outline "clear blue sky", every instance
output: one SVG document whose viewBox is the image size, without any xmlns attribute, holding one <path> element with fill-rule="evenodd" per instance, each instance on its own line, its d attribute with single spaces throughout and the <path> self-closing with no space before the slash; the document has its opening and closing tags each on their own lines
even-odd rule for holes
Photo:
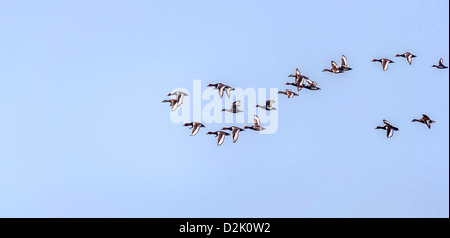
<svg viewBox="0 0 450 238">
<path fill-rule="evenodd" d="M 449 66 L 449 1 L 118 1 L 2 1 L 0 5 L 0 217 L 449 217 L 449 71 L 431 68 L 442 57 Z M 204 87 L 209 83 L 222 82 L 241 88 L 260 87 L 284 89 L 296 67 L 319 84 L 321 91 L 301 91 L 300 96 L 290 99 L 280 96 L 278 104 L 280 123 L 276 135 L 260 135 L 252 131 L 244 131 L 235 145 L 229 138 L 219 148 L 214 137 L 205 135 L 207 131 L 220 130 L 224 125 L 207 124 L 195 137 L 190 137 L 190 130 L 170 121 L 169 105 L 160 103 L 173 88 L 182 87 L 192 90 L 192 80 L 201 79 Z M 322 72 L 334 60 L 339 62 L 341 54 L 346 54 L 353 71 L 338 75 Z M 401 130 L 388 140 L 384 131 L 374 130 L 377 125 L 382 125 L 382 119 L 387 119 Z M 410 122 L 414 118 L 419 118 L 423 112 L 436 121 L 430 130 L 423 124 Z M 383 72 L 379 63 L 371 63 L 371 59 L 384 57 L 394 60 L 388 71 Z M 417 55 L 410 67 L 405 59 L 393 57 L 408 50 Z"/>
</svg>

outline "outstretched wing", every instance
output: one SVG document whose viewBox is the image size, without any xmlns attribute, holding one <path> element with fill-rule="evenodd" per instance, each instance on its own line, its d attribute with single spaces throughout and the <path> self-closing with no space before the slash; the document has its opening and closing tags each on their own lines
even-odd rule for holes
<svg viewBox="0 0 450 238">
<path fill-rule="evenodd" d="M 443 60 L 444 59 L 440 58 L 439 63 L 440 66 L 443 66 Z"/>
<path fill-rule="evenodd" d="M 240 105 L 240 100 L 236 100 L 238 101 L 234 101 L 232 104 L 233 107 L 239 107 Z"/>
<path fill-rule="evenodd" d="M 260 120 L 258 116 L 256 115 L 254 115 L 254 125 L 256 126 L 260 126 Z"/>
<path fill-rule="evenodd" d="M 241 129 L 237 127 L 234 127 L 232 131 L 233 141 L 234 144 L 237 140 L 239 136 L 239 132 Z"/>
<path fill-rule="evenodd" d="M 386 132 L 387 130 L 387 138 L 391 138 L 393 135 L 393 131 L 394 131 L 391 127 L 387 127 Z"/>
<path fill-rule="evenodd" d="M 347 67 L 347 58 L 343 55 L 342 54 L 341 65 L 342 66 Z"/>
<path fill-rule="evenodd" d="M 383 123 L 387 125 L 392 126 L 392 125 L 389 121 L 385 120 L 383 120 Z"/>
<path fill-rule="evenodd" d="M 409 53 L 409 55 L 408 53 L 406 57 L 408 62 L 411 66 L 412 62 L 412 54 Z"/>
<path fill-rule="evenodd" d="M 337 62 L 331 61 L 332 70 L 333 69 L 338 69 L 339 68 L 337 64 L 335 63 Z"/>
<path fill-rule="evenodd" d="M 272 104 L 275 103 L 275 100 L 266 100 L 266 107 L 268 108 L 272 107 Z"/>
<path fill-rule="evenodd" d="M 197 134 L 201 126 L 201 124 L 199 123 L 195 123 L 194 122 L 192 131 L 191 136 L 193 136 Z"/>
<path fill-rule="evenodd" d="M 300 76 L 301 75 L 299 70 L 300 69 L 296 68 L 296 76 Z"/>
<path fill-rule="evenodd" d="M 421 119 L 426 120 L 430 120 L 430 119 L 426 114 L 422 114 L 423 116 L 423 118 Z"/>
<path fill-rule="evenodd" d="M 221 99 L 223 96 L 224 87 L 218 87 L 219 95 Z"/>
</svg>

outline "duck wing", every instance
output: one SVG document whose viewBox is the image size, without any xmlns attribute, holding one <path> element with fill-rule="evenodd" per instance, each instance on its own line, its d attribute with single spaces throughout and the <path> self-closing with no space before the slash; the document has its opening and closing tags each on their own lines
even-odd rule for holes
<svg viewBox="0 0 450 238">
<path fill-rule="evenodd" d="M 254 125 L 256 126 L 260 126 L 260 120 L 258 116 L 256 115 L 254 115 Z"/>
<path fill-rule="evenodd" d="M 342 56 L 341 63 L 341 67 L 347 67 L 347 59 L 343 54 Z"/>
</svg>

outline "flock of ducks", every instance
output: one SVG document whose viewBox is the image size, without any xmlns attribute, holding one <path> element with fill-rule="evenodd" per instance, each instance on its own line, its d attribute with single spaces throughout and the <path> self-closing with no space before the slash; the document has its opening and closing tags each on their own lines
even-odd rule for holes
<svg viewBox="0 0 450 238">
<path fill-rule="evenodd" d="M 242 128 L 236 126 L 224 127 L 220 130 L 207 132 L 208 135 L 215 135 L 217 138 L 217 145 L 219 146 L 223 144 L 226 136 L 230 136 L 230 133 L 223 131 L 227 130 L 231 131 L 232 138 L 234 143 L 238 140 L 239 132 L 244 131 L 248 129 L 256 131 L 261 131 L 266 129 L 260 125 L 260 120 L 258 116 L 254 114 L 254 122 L 252 126 L 246 126 Z M 309 79 L 309 77 L 301 74 L 299 69 L 297 67 L 295 74 L 288 75 L 288 77 L 293 77 L 295 82 L 288 82 L 284 85 L 288 85 L 295 86 L 299 92 L 304 88 L 310 90 L 322 90 L 317 85 L 317 83 Z M 331 69 L 324 69 L 323 72 L 329 72 L 337 74 L 352 70 L 352 68 L 348 67 L 347 58 L 343 55 L 342 55 L 340 67 L 335 61 L 331 61 Z M 183 97 L 189 95 L 181 91 L 177 91 L 167 94 L 167 96 L 175 96 L 175 98 L 164 100 L 161 102 L 170 102 L 171 110 L 174 111 L 182 105 Z M 231 91 L 236 90 L 232 87 L 219 82 L 215 84 L 208 84 L 207 87 L 214 87 L 213 89 L 218 90 L 219 96 L 222 99 L 224 91 L 229 99 Z M 386 130 L 387 134 L 387 138 L 392 138 L 394 131 L 400 130 L 387 120 L 383 120 L 384 126 L 378 126 L 374 129 L 379 129 Z M 190 123 L 186 123 L 182 126 L 190 126 L 189 129 L 192 129 L 191 136 L 195 136 L 201 128 L 206 126 L 199 122 L 192 122 Z M 421 119 L 413 119 L 412 122 L 418 122 L 426 124 L 429 129 L 431 128 L 431 124 L 436 122 L 432 120 L 427 115 L 423 114 Z M 221 110 L 228 112 L 235 113 L 244 112 L 239 109 L 240 103 L 240 99 L 232 103 L 230 108 Z M 379 59 L 373 59 L 372 62 L 380 62 L 383 70 L 384 71 L 388 70 L 388 65 L 395 62 L 386 58 Z M 277 108 L 273 107 L 275 100 L 266 100 L 265 105 L 256 105 L 256 107 L 270 111 L 273 110 L 277 110 Z M 418 57 L 417 56 L 409 52 L 395 55 L 395 57 L 404 57 L 411 66 L 412 63 L 412 58 Z M 283 94 L 290 98 L 300 95 L 286 88 L 286 91 L 278 91 L 278 94 Z M 443 59 L 440 58 L 438 65 L 433 65 L 431 66 L 440 69 L 449 68 L 443 64 Z"/>
</svg>

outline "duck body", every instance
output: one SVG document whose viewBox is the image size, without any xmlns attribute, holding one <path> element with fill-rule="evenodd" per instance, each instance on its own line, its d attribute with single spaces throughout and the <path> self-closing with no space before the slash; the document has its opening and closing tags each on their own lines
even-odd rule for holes
<svg viewBox="0 0 450 238">
<path fill-rule="evenodd" d="M 420 119 L 413 119 L 412 122 L 420 122 L 427 125 L 428 128 L 431 129 L 431 123 L 435 123 L 435 121 L 431 120 L 426 114 L 422 114 L 423 117 Z"/>
<path fill-rule="evenodd" d="M 163 100 L 162 103 L 169 102 L 171 107 L 171 111 L 175 111 L 178 107 L 178 100 L 176 99 L 170 99 L 166 100 Z"/>
<path fill-rule="evenodd" d="M 258 105 L 255 106 L 261 108 L 262 108 L 266 110 L 276 110 L 278 109 L 274 107 L 271 105 L 275 103 L 275 100 L 266 100 L 266 104 L 264 106 Z"/>
<path fill-rule="evenodd" d="M 217 131 L 213 132 L 209 132 L 205 134 L 214 134 L 218 139 L 218 140 L 217 146 L 221 146 L 219 145 L 223 144 L 224 140 L 225 140 L 225 136 L 229 136 L 230 134 L 226 132 L 222 131 Z"/>
<path fill-rule="evenodd" d="M 230 130 L 232 133 L 233 142 L 234 144 L 237 140 L 239 136 L 239 132 L 241 131 L 245 131 L 244 129 L 234 126 L 230 126 L 232 127 L 225 127 L 221 129 L 224 130 Z"/>
<path fill-rule="evenodd" d="M 188 129 L 192 129 L 192 131 L 191 136 L 195 136 L 197 134 L 201 127 L 205 127 L 202 123 L 196 122 L 192 122 L 190 123 L 186 123 L 182 126 L 192 126 Z"/>
<path fill-rule="evenodd" d="M 444 59 L 440 58 L 439 63 L 438 65 L 434 65 L 431 67 L 435 67 L 439 69 L 444 69 L 449 68 L 443 64 L 443 60 Z"/>
<path fill-rule="evenodd" d="M 394 57 L 402 57 L 406 58 L 409 64 L 411 65 L 412 63 L 412 58 L 418 57 L 417 56 L 409 52 L 406 52 L 402 54 L 398 54 Z"/>
<path fill-rule="evenodd" d="M 222 109 L 222 111 L 227 111 L 233 113 L 235 113 L 244 112 L 238 108 L 240 105 L 240 100 L 238 100 L 232 103 L 232 107 L 229 109 Z"/>
<path fill-rule="evenodd" d="M 381 58 L 383 59 L 374 59 L 370 62 L 381 62 L 381 64 L 384 72 L 385 71 L 389 68 L 388 67 L 389 63 L 395 63 L 395 62 L 386 58 Z"/>
<path fill-rule="evenodd" d="M 385 120 L 383 120 L 383 121 L 385 125 L 386 126 L 378 126 L 374 129 L 382 129 L 387 131 L 387 138 L 391 138 L 393 136 L 393 132 L 399 130 L 398 128 L 393 126 L 389 121 Z"/>
<path fill-rule="evenodd" d="M 256 115 L 254 115 L 254 124 L 251 126 L 245 126 L 244 129 L 250 129 L 256 131 L 260 131 L 265 130 L 265 128 L 260 126 L 260 120 L 258 116 Z"/>
<path fill-rule="evenodd" d="M 288 98 L 291 98 L 295 96 L 299 96 L 298 94 L 288 89 L 284 90 L 286 91 L 278 91 L 278 94 L 283 94 L 288 96 Z"/>
<path fill-rule="evenodd" d="M 224 97 L 223 96 L 223 92 L 225 91 L 225 94 L 226 92 L 228 98 L 230 98 L 230 91 L 234 91 L 235 89 L 229 86 L 222 83 L 217 83 L 215 84 L 208 84 L 207 87 L 213 87 L 218 90 L 220 98 Z"/>
<path fill-rule="evenodd" d="M 177 106 L 180 106 L 182 104 L 184 96 L 189 96 L 188 94 L 180 91 L 175 91 L 177 92 L 173 92 L 166 95 L 169 96 L 176 96 L 177 102 Z"/>
<path fill-rule="evenodd" d="M 338 65 L 335 63 L 337 62 L 331 61 L 331 69 L 325 69 L 321 71 L 326 72 L 330 72 L 335 74 L 344 73 L 344 70 L 339 68 Z"/>
</svg>

